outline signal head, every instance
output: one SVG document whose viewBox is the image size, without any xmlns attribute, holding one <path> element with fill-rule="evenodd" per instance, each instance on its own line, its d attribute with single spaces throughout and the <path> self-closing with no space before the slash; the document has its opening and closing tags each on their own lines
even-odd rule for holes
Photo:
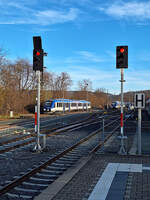
<svg viewBox="0 0 150 200">
<path fill-rule="evenodd" d="M 117 46 L 116 49 L 116 68 L 128 68 L 128 46 Z"/>
<path fill-rule="evenodd" d="M 33 52 L 33 70 L 35 71 L 39 71 L 37 70 L 42 71 L 43 71 L 43 66 L 44 62 L 43 64 L 43 58 L 44 54 L 43 49 L 39 49 L 39 50 L 34 49 Z"/>
<path fill-rule="evenodd" d="M 37 50 L 36 55 L 39 56 L 40 54 L 39 50 L 38 52 Z"/>
<path fill-rule="evenodd" d="M 125 49 L 124 51 L 124 48 L 120 48 L 120 52 L 123 53 L 124 53 Z"/>
</svg>

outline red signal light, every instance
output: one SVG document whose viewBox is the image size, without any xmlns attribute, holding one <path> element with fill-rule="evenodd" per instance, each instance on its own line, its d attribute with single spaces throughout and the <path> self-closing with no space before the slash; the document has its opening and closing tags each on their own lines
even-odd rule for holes
<svg viewBox="0 0 150 200">
<path fill-rule="evenodd" d="M 40 54 L 40 52 L 37 51 L 36 54 L 38 57 Z"/>
<path fill-rule="evenodd" d="M 124 52 L 124 48 L 121 48 L 120 51 L 122 54 Z"/>
</svg>

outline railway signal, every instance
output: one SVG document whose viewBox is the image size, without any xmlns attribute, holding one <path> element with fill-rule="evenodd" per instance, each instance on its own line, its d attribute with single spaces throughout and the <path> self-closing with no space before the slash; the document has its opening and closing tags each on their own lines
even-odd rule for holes
<svg viewBox="0 0 150 200">
<path fill-rule="evenodd" d="M 37 140 L 36 144 L 34 148 L 34 150 L 40 151 L 41 149 L 39 138 L 40 136 L 40 81 L 41 83 L 40 78 L 40 72 L 43 72 L 43 57 L 47 55 L 47 53 L 44 53 L 43 49 L 42 48 L 42 41 L 40 36 L 34 36 L 33 39 L 33 43 L 34 47 L 33 52 L 33 70 L 36 71 L 37 79 L 37 86 L 38 84 L 37 91 L 37 106 L 35 114 L 35 128 L 36 126 L 35 130 L 37 134 Z"/>
<path fill-rule="evenodd" d="M 34 49 L 33 52 L 33 70 L 35 71 L 39 71 L 37 70 L 42 71 L 43 71 L 43 58 L 44 54 L 43 49 Z"/>
<path fill-rule="evenodd" d="M 128 68 L 128 46 L 117 46 L 116 49 L 116 68 L 120 68 L 118 69 L 123 68 Z"/>
<path fill-rule="evenodd" d="M 121 146 L 119 152 L 119 154 L 124 154 L 122 155 L 126 154 L 126 151 L 124 145 L 124 140 L 126 137 L 124 136 L 123 125 L 123 82 L 125 82 L 124 77 L 124 70 L 122 69 L 127 68 L 128 68 L 128 46 L 117 46 L 116 49 L 116 68 L 121 70 L 121 81 L 120 79 L 121 85 L 121 114 L 120 118 L 121 124 L 120 122 L 121 130 L 121 138 L 120 136 L 121 142 Z"/>
</svg>

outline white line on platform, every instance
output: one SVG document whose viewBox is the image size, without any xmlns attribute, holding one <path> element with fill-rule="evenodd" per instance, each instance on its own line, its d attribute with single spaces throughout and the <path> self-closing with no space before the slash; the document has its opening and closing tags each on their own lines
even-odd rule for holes
<svg viewBox="0 0 150 200">
<path fill-rule="evenodd" d="M 111 185 L 117 171 L 122 172 L 138 172 L 142 173 L 142 170 L 147 168 L 145 167 L 142 168 L 142 164 L 137 164 L 119 163 L 109 163 L 103 173 L 93 190 L 88 199 L 89 200 L 105 200 L 106 198 Z"/>
<path fill-rule="evenodd" d="M 150 170 L 150 167 L 143 167 L 143 170 Z"/>
<path fill-rule="evenodd" d="M 93 191 L 89 197 L 88 200 L 105 200 L 105 198 L 106 198 L 110 187 L 117 170 L 119 165 L 119 163 L 109 163 L 106 168 L 97 184 L 96 185 Z"/>
</svg>

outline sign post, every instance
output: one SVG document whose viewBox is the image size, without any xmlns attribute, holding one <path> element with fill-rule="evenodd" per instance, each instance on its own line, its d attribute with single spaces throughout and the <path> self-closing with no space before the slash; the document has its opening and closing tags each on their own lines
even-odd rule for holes
<svg viewBox="0 0 150 200">
<path fill-rule="evenodd" d="M 141 123 L 142 119 L 141 114 L 141 109 L 144 108 L 145 108 L 145 94 L 143 93 L 139 93 L 135 94 L 134 100 L 135 108 L 138 108 L 138 145 L 137 143 L 138 149 L 138 154 L 141 155 Z"/>
<path fill-rule="evenodd" d="M 141 155 L 141 119 L 142 121 L 141 116 L 141 108 L 138 108 L 138 154 Z"/>
</svg>

